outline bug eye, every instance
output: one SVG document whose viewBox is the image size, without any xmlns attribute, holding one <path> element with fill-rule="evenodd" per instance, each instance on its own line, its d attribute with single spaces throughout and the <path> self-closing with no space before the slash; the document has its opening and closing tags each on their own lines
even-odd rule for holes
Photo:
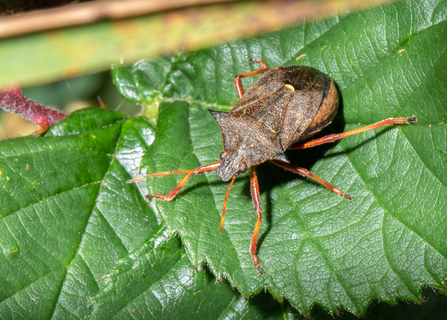
<svg viewBox="0 0 447 320">
<path fill-rule="evenodd" d="M 239 167 L 239 172 L 242 173 L 246 172 L 247 170 L 247 165 L 246 167 L 245 163 L 241 163 L 241 165 Z"/>
<path fill-rule="evenodd" d="M 220 155 L 220 159 L 223 160 L 224 160 L 225 156 L 226 156 L 226 152 L 222 152 Z"/>
</svg>

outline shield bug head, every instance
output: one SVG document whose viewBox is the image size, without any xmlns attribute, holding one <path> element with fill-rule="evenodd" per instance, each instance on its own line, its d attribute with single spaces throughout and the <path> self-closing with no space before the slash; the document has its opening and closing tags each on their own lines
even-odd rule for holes
<svg viewBox="0 0 447 320">
<path fill-rule="evenodd" d="M 233 176 L 237 176 L 239 173 L 243 173 L 247 171 L 247 166 L 245 163 L 245 159 L 242 153 L 235 149 L 230 149 L 230 150 L 222 152 L 220 156 L 221 160 L 220 167 L 216 170 L 216 174 L 223 182 L 229 181 Z"/>
</svg>

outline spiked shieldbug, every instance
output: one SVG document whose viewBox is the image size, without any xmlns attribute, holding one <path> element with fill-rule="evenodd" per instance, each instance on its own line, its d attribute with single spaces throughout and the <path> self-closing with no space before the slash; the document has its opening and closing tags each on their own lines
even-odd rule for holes
<svg viewBox="0 0 447 320">
<path fill-rule="evenodd" d="M 248 62 L 257 62 L 262 66 L 258 70 L 237 75 L 233 80 L 240 100 L 230 112 L 224 112 L 209 110 L 221 129 L 224 149 L 220 156 L 221 161 L 201 166 L 192 170 L 179 170 L 154 173 L 127 181 L 131 183 L 146 178 L 172 174 L 187 174 L 168 195 L 148 194 L 147 198 L 156 198 L 166 201 L 172 201 L 191 176 L 216 171 L 216 175 L 223 181 L 231 181 L 225 196 L 220 227 L 222 233 L 228 195 L 237 175 L 246 172 L 250 167 L 250 183 L 251 195 L 257 217 L 249 252 L 261 276 L 264 272 L 259 263 L 257 255 L 257 240 L 262 218 L 262 212 L 259 187 L 255 167 L 268 160 L 276 165 L 299 175 L 313 179 L 331 191 L 352 201 L 352 197 L 305 169 L 291 165 L 285 153 L 287 149 L 303 149 L 337 141 L 342 138 L 377 128 L 393 124 L 407 124 L 417 122 L 416 117 L 404 118 L 390 118 L 365 127 L 338 134 L 332 134 L 306 142 L 300 142 L 307 139 L 331 123 L 337 112 L 339 99 L 338 93 L 332 79 L 327 75 L 311 67 L 291 65 L 269 69 L 263 61 L 251 58 Z M 241 78 L 254 76 L 262 74 L 244 94 Z"/>
</svg>

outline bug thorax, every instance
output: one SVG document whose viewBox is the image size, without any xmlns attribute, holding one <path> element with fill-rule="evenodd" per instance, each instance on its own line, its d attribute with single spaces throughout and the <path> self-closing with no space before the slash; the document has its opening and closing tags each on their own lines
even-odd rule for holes
<svg viewBox="0 0 447 320">
<path fill-rule="evenodd" d="M 221 155 L 221 163 L 215 174 L 222 180 L 226 181 L 230 180 L 233 176 L 246 171 L 248 167 L 259 164 L 267 160 L 275 159 L 289 162 L 282 148 L 278 135 L 269 130 L 266 126 L 247 115 L 221 112 L 217 111 L 209 110 L 212 115 L 216 120 L 222 132 L 224 151 Z"/>
</svg>

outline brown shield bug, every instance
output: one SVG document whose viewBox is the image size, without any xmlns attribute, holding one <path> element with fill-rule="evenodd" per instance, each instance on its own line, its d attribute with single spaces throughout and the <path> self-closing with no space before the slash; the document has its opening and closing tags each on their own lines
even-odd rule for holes
<svg viewBox="0 0 447 320">
<path fill-rule="evenodd" d="M 308 142 L 300 143 L 300 141 L 307 139 L 331 123 L 337 111 L 339 96 L 332 79 L 314 68 L 305 66 L 280 66 L 270 70 L 262 60 L 250 59 L 249 62 L 259 62 L 261 69 L 237 75 L 234 82 L 240 100 L 229 113 L 209 110 L 216 120 L 222 132 L 224 150 L 220 155 L 220 161 L 202 166 L 192 170 L 180 170 L 155 173 L 127 181 L 131 183 L 145 178 L 173 174 L 187 174 L 168 195 L 150 194 L 146 198 L 153 197 L 167 201 L 171 201 L 185 184 L 191 176 L 216 171 L 217 177 L 224 181 L 231 181 L 225 197 L 220 229 L 222 231 L 228 194 L 237 175 L 250 168 L 250 180 L 251 194 L 257 218 L 250 249 L 253 261 L 260 274 L 264 273 L 257 258 L 257 239 L 262 217 L 258 182 L 255 166 L 268 160 L 285 169 L 316 181 L 325 187 L 350 201 L 353 198 L 305 169 L 290 164 L 284 152 L 288 149 L 302 149 L 332 142 L 351 135 L 392 124 L 405 124 L 417 122 L 416 117 L 387 119 L 365 127 L 342 133 L 328 135 Z M 241 78 L 254 76 L 263 73 L 249 88 L 244 94 Z"/>
</svg>

